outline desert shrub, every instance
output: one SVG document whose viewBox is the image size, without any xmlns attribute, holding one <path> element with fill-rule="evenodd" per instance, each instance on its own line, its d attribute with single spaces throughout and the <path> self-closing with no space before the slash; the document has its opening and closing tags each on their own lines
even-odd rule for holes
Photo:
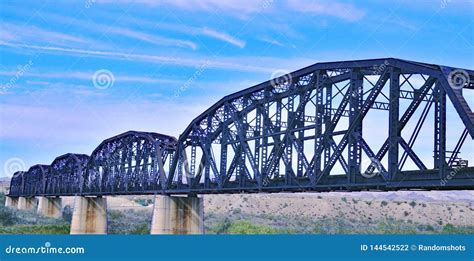
<svg viewBox="0 0 474 261">
<path fill-rule="evenodd" d="M 5 226 L 10 226 L 16 223 L 17 221 L 16 214 L 15 216 L 14 210 L 9 209 L 5 207 L 1 206 L 0 209 L 0 225 Z"/>
<path fill-rule="evenodd" d="M 133 227 L 129 232 L 131 232 L 128 234 L 150 234 L 150 232 L 151 228 L 149 223 L 142 223 Z"/>
<path fill-rule="evenodd" d="M 218 223 L 209 229 L 208 230 L 209 233 L 216 234 L 225 234 L 227 233 L 229 228 L 231 225 L 231 223 L 229 219 L 227 218 L 225 218 L 222 222 Z"/>
<path fill-rule="evenodd" d="M 122 210 L 112 210 L 114 209 L 108 211 L 108 234 L 150 234 L 150 227 L 152 216 L 152 212 L 148 210 L 136 210 L 132 209 Z"/>
<path fill-rule="evenodd" d="M 228 234 L 275 234 L 279 233 L 279 230 L 275 228 L 269 226 L 259 225 L 255 225 L 251 223 L 248 221 L 241 221 L 231 225 L 228 230 Z"/>
<path fill-rule="evenodd" d="M 67 223 L 63 225 L 44 225 L 46 226 L 38 225 L 19 225 L 9 226 L 3 227 L 5 226 L 0 226 L 0 234 L 69 234 L 70 232 L 70 227 Z"/>
<path fill-rule="evenodd" d="M 442 233 L 449 234 L 455 234 L 459 233 L 459 230 L 453 225 L 449 223 L 448 223 L 444 225 L 442 229 Z"/>
</svg>

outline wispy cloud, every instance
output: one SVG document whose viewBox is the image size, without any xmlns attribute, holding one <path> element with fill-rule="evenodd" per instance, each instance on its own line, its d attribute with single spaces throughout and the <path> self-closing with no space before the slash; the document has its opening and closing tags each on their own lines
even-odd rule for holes
<svg viewBox="0 0 474 261">
<path fill-rule="evenodd" d="M 47 81 L 38 81 L 28 80 L 25 82 L 29 85 L 50 85 L 51 83 Z M 4 75 L 6 74 L 1 74 L 4 72 L 0 72 L 0 75 Z"/>
<path fill-rule="evenodd" d="M 0 29 L 0 35 L 3 41 L 4 40 L 25 43 L 31 42 L 38 43 L 54 43 L 55 45 L 72 44 L 86 44 L 91 43 L 94 41 L 87 38 L 74 36 L 69 34 L 47 30 L 41 28 L 36 26 L 27 25 L 23 26 L 11 23 L 2 22 Z"/>
<path fill-rule="evenodd" d="M 175 24 L 151 21 L 136 17 L 124 16 L 118 20 L 128 26 L 110 24 L 92 23 L 86 23 L 82 20 L 72 17 L 44 12 L 40 16 L 51 23 L 56 23 L 63 24 L 91 32 L 99 33 L 109 36 L 123 36 L 128 38 L 146 42 L 161 46 L 173 46 L 187 48 L 194 50 L 198 49 L 199 45 L 193 41 L 162 36 L 156 29 L 160 29 L 179 33 L 189 37 L 189 35 L 210 37 L 221 41 L 229 43 L 240 48 L 245 47 L 246 42 L 226 32 L 209 27 L 204 27 L 192 26 L 184 24 Z M 5 41 L 12 41 L 16 39 L 26 39 L 20 42 L 27 43 L 32 42 L 23 36 L 33 37 L 38 31 L 42 39 L 53 40 L 50 42 L 69 40 L 75 40 L 78 42 L 90 42 L 90 40 L 70 35 L 45 31 L 37 27 L 27 26 L 24 27 L 8 23 L 0 27 L 0 37 Z M 107 17 L 111 14 L 105 13 L 102 15 L 110 19 L 116 19 L 112 17 Z M 140 29 L 132 28 L 134 25 Z M 33 43 L 38 45 L 38 42 Z M 95 43 L 94 46 L 99 46 Z"/>
<path fill-rule="evenodd" d="M 240 48 L 244 48 L 246 44 L 246 41 L 237 38 L 228 33 L 222 31 L 207 27 L 199 27 L 191 26 L 183 24 L 157 23 L 148 21 L 142 19 L 138 20 L 134 17 L 133 21 L 142 25 L 145 24 L 154 27 L 175 32 L 190 34 L 197 36 L 201 35 L 202 36 L 210 37 L 215 39 L 229 43 Z"/>
<path fill-rule="evenodd" d="M 194 11 L 204 11 L 215 12 L 224 11 L 240 16 L 243 14 L 255 13 L 266 9 L 274 2 L 271 0 L 228 0 L 224 1 L 220 0 L 133 0 L 98 0 L 99 3 L 126 3 L 141 4 L 154 7 L 159 6 L 165 6 Z"/>
<path fill-rule="evenodd" d="M 279 42 L 279 41 L 266 36 L 262 36 L 257 39 L 263 42 L 269 43 L 269 44 L 278 46 L 283 47 L 284 45 L 283 43 Z"/>
<path fill-rule="evenodd" d="M 171 38 L 159 36 L 132 30 L 119 27 L 104 26 L 99 30 L 105 32 L 108 34 L 114 34 L 124 36 L 138 40 L 145 41 L 157 45 L 166 46 L 170 46 L 185 47 L 190 48 L 195 51 L 198 47 L 198 45 L 191 41 Z"/>
<path fill-rule="evenodd" d="M 335 1 L 328 1 L 316 0 L 312 1 L 296 0 L 277 1 L 271 0 L 228 0 L 224 1 L 218 0 L 133 0 L 98 0 L 99 3 L 105 3 L 140 4 L 152 7 L 164 6 L 189 11 L 197 11 L 214 12 L 219 13 L 223 12 L 227 15 L 248 18 L 248 14 L 253 14 L 261 12 L 271 12 L 283 8 L 289 8 L 293 11 L 311 13 L 319 15 L 325 15 L 339 18 L 351 22 L 359 20 L 366 14 L 362 9 L 358 8 L 352 4 Z"/>
<path fill-rule="evenodd" d="M 48 46 L 30 45 L 9 43 L 0 41 L 0 46 L 5 46 L 15 48 L 22 48 L 40 50 L 56 54 L 66 54 L 80 56 L 91 56 L 114 59 L 130 59 L 137 61 L 182 66 L 195 68 L 198 65 L 205 64 L 210 68 L 241 71 L 245 71 L 259 73 L 267 73 L 275 71 L 279 67 L 264 67 L 253 65 L 260 60 L 262 64 L 269 64 L 264 61 L 269 60 L 261 57 L 254 57 L 253 62 L 242 62 L 241 58 L 236 59 L 226 58 L 222 58 L 211 60 L 205 57 L 201 58 L 182 58 L 178 57 L 164 56 L 118 52 L 101 51 L 80 49 L 76 48 L 67 48 L 52 46 Z M 287 60 L 282 58 L 280 62 L 282 66 Z M 274 63 L 270 63 L 270 64 L 275 65 Z"/>
<path fill-rule="evenodd" d="M 365 13 L 363 10 L 358 8 L 351 4 L 342 3 L 335 1 L 321 1 L 319 0 L 315 1 L 293 0 L 287 0 L 287 6 L 294 11 L 310 13 L 318 15 L 323 15 L 335 17 L 351 22 L 357 21 L 364 17 Z"/>
<path fill-rule="evenodd" d="M 207 28 L 202 28 L 200 31 L 201 34 L 204 35 L 215 38 L 239 47 L 242 48 L 244 48 L 246 44 L 245 41 L 237 39 L 237 38 L 231 36 L 231 35 L 221 32 L 217 31 Z"/>
<path fill-rule="evenodd" d="M 77 71 L 70 71 L 66 72 L 25 72 L 21 77 L 28 77 L 33 78 L 44 79 L 77 80 L 81 80 L 88 81 L 92 80 L 94 73 L 93 71 L 89 72 Z M 124 75 L 118 72 L 114 72 L 114 80 L 117 82 L 123 82 L 146 83 L 154 83 L 177 84 L 182 84 L 183 82 L 178 80 L 158 78 L 140 76 Z M 46 81 L 33 81 L 27 80 L 27 84 L 40 85 L 46 85 L 50 83 Z M 14 76 L 16 72 L 14 71 L 0 71 L 0 76 Z"/>
</svg>

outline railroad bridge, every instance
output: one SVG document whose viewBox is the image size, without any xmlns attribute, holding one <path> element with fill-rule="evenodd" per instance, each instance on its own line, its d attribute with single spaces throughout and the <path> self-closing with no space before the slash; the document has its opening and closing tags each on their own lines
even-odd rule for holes
<svg viewBox="0 0 474 261">
<path fill-rule="evenodd" d="M 18 172 L 13 175 L 6 205 L 23 209 L 34 207 L 38 200 L 38 213 L 56 217 L 61 215 L 61 196 L 76 196 L 71 233 L 106 233 L 106 196 L 148 194 L 156 195 L 151 233 L 203 233 L 202 213 L 203 203 L 198 194 L 345 191 L 373 190 L 378 191 L 415 189 L 420 190 L 474 189 L 474 143 L 474 114 L 467 103 L 474 99 L 474 72 L 470 70 L 391 58 L 379 59 L 318 63 L 224 97 L 193 120 L 178 138 L 158 133 L 130 131 L 105 140 L 89 155 L 69 153 L 58 157 L 49 165 L 34 165 L 28 170 Z"/>
</svg>

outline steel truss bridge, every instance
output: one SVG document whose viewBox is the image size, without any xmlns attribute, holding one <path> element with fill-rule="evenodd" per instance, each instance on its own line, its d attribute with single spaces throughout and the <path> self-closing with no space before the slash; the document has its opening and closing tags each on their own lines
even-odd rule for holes
<svg viewBox="0 0 474 261">
<path fill-rule="evenodd" d="M 409 189 L 439 190 L 444 189 L 474 189 L 474 167 L 470 166 L 474 158 L 474 115 L 466 100 L 473 99 L 474 74 L 472 70 L 388 58 L 384 59 L 318 63 L 224 97 L 192 121 L 178 139 L 157 133 L 130 131 L 105 140 L 89 155 L 69 153 L 58 157 L 49 165 L 34 165 L 27 171 L 14 173 L 11 183 L 10 196 L 52 196 L 142 194 L 184 194 L 322 191 L 392 190 Z"/>
</svg>

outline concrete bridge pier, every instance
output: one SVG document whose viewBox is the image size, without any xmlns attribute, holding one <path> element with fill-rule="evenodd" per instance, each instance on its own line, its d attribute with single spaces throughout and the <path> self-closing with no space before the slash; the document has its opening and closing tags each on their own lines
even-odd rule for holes
<svg viewBox="0 0 474 261">
<path fill-rule="evenodd" d="M 203 209 L 203 198 L 194 197 L 188 197 L 170 196 L 156 195 L 155 198 L 152 222 L 151 227 L 151 234 L 204 234 Z"/>
<path fill-rule="evenodd" d="M 46 197 L 40 196 L 42 197 L 38 197 L 38 206 L 37 213 L 41 215 L 49 217 L 58 218 L 62 217 L 62 199 L 59 197 Z"/>
<path fill-rule="evenodd" d="M 36 207 L 36 198 L 34 197 L 19 197 L 18 199 L 18 203 L 17 208 L 21 210 L 31 209 Z"/>
<path fill-rule="evenodd" d="M 16 208 L 18 208 L 18 199 L 20 198 L 16 197 L 6 196 L 5 205 L 5 207 Z"/>
<path fill-rule="evenodd" d="M 100 197 L 92 197 L 76 196 L 75 199 L 73 216 L 72 217 L 70 234 L 107 234 L 107 205 L 106 198 Z"/>
</svg>

